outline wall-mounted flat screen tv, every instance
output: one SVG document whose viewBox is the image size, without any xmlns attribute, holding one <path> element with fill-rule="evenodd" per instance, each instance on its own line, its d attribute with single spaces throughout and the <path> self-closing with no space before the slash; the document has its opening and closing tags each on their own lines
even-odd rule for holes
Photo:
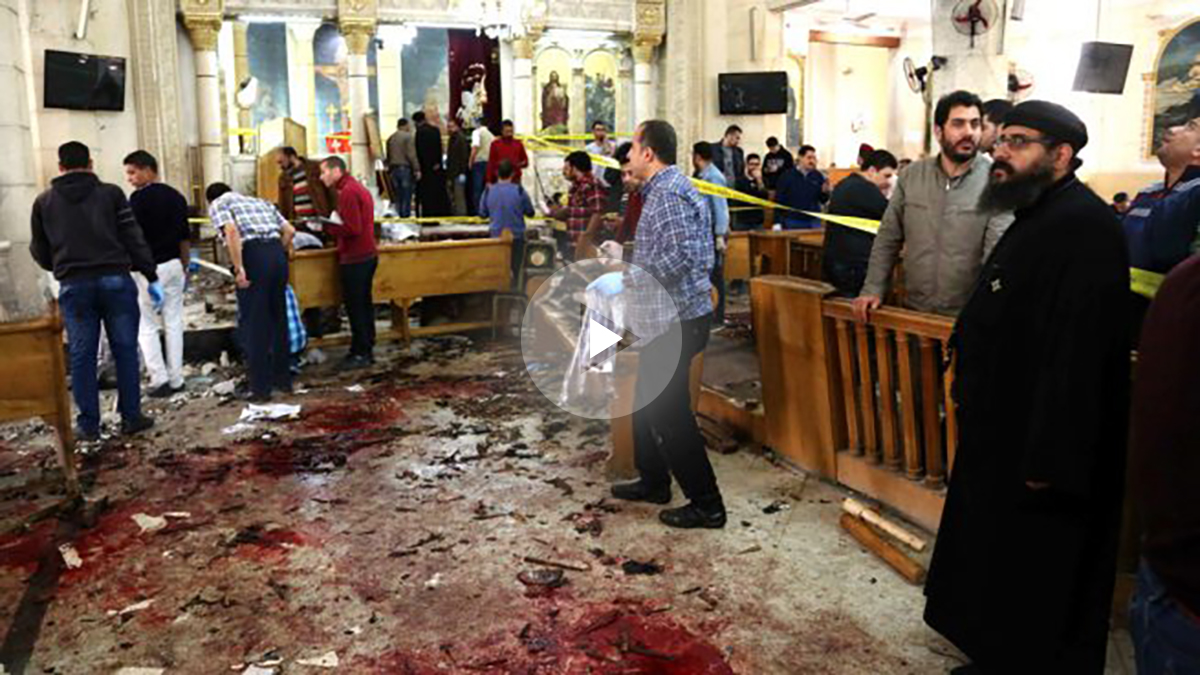
<svg viewBox="0 0 1200 675">
<path fill-rule="evenodd" d="M 103 111 L 124 111 L 126 67 L 126 59 L 122 57 L 111 57 L 50 50 L 46 50 L 44 68 L 44 107 L 80 110 Z"/>
<path fill-rule="evenodd" d="M 718 75 L 720 115 L 771 114 L 787 113 L 788 109 L 788 81 L 786 71 L 771 72 L 739 73 L 726 73 Z"/>
</svg>

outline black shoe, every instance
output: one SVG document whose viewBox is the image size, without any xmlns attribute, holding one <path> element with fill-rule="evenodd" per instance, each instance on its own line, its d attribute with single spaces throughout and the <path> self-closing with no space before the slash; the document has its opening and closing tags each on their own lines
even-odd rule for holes
<svg viewBox="0 0 1200 675">
<path fill-rule="evenodd" d="M 610 488 L 613 497 L 627 501 L 644 502 L 663 505 L 670 503 L 672 498 L 670 486 L 656 487 L 651 487 L 640 480 L 632 482 L 614 485 Z"/>
<path fill-rule="evenodd" d="M 339 366 L 339 369 L 343 371 L 357 370 L 369 367 L 371 363 L 367 358 L 357 355 L 352 355 L 343 360 Z"/>
<path fill-rule="evenodd" d="M 135 419 L 121 422 L 121 431 L 122 435 L 134 435 L 150 428 L 154 426 L 154 419 L 146 415 L 142 415 Z"/>
<path fill-rule="evenodd" d="M 724 528 L 727 518 L 725 509 L 721 507 L 714 509 L 704 509 L 690 502 L 689 504 L 679 508 L 663 510 L 659 515 L 661 521 L 668 526 L 683 529 L 691 529 L 700 528 L 719 529 Z"/>
<path fill-rule="evenodd" d="M 289 396 L 294 394 L 294 387 L 290 383 L 285 385 L 275 385 L 273 388 L 275 393 L 280 393 L 278 394 Z"/>
<path fill-rule="evenodd" d="M 179 391 L 182 391 L 183 387 L 175 389 L 167 382 L 151 389 L 148 393 L 148 396 L 152 398 L 168 398 Z"/>
<path fill-rule="evenodd" d="M 76 442 L 88 443 L 100 441 L 100 434 L 98 430 L 94 431 L 89 431 L 76 427 L 74 431 L 74 434 Z"/>
</svg>

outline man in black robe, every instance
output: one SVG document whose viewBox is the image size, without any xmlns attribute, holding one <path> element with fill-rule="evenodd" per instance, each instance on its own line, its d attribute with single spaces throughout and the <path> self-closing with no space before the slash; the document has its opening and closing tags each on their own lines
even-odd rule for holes
<svg viewBox="0 0 1200 675">
<path fill-rule="evenodd" d="M 420 177 L 417 188 L 417 195 L 422 217 L 449 216 L 451 211 L 446 182 L 446 176 L 443 165 L 443 149 L 440 128 L 428 123 L 424 111 L 418 111 L 411 116 L 417 126 L 415 137 L 415 147 L 420 167 Z"/>
<path fill-rule="evenodd" d="M 1066 108 L 1039 100 L 1020 104 L 1005 119 L 981 206 L 995 211 L 1014 210 L 1016 218 L 991 255 L 957 323 L 954 336 L 960 440 L 926 590 L 925 620 L 968 655 L 973 663 L 952 672 L 1086 675 L 1103 673 L 1115 571 L 1127 434 L 1130 355 L 1125 313 L 1129 279 L 1126 245 L 1112 209 L 1076 178 L 1077 154 L 1087 141 L 1086 126 Z"/>
</svg>

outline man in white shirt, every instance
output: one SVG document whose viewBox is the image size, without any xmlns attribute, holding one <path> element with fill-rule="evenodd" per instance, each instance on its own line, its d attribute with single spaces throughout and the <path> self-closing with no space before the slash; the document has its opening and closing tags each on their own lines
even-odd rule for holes
<svg viewBox="0 0 1200 675">
<path fill-rule="evenodd" d="M 585 146 L 585 151 L 591 155 L 596 155 L 613 158 L 616 150 L 616 145 L 614 141 L 608 138 L 608 126 L 603 120 L 597 120 L 592 124 L 593 140 Z M 603 178 L 606 168 L 593 160 L 593 172 L 600 185 L 607 190 L 611 185 Z"/>
<path fill-rule="evenodd" d="M 486 124 L 481 124 L 471 132 L 470 177 L 468 186 L 467 205 L 468 214 L 472 216 L 477 214 L 480 201 L 484 191 L 489 155 L 494 136 Z"/>
</svg>

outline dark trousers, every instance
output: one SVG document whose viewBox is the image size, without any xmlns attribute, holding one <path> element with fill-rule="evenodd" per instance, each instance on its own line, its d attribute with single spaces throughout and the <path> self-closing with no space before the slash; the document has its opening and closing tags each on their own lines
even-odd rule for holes
<svg viewBox="0 0 1200 675">
<path fill-rule="evenodd" d="M 243 263 L 250 286 L 237 291 L 239 315 L 239 328 L 246 357 L 250 389 L 253 394 L 263 396 L 270 395 L 273 386 L 285 390 L 291 387 L 291 374 L 289 366 L 289 338 L 285 296 L 288 279 L 288 263 L 286 253 L 279 239 L 247 241 L 243 247 Z"/>
<path fill-rule="evenodd" d="M 865 282 L 868 265 L 855 262 L 841 262 L 833 260 L 826 256 L 823 262 L 823 280 L 835 287 L 834 297 L 847 298 L 857 298 Z"/>
<path fill-rule="evenodd" d="M 725 252 L 721 251 L 715 251 L 714 266 L 710 276 L 711 283 L 718 293 L 718 299 L 714 314 L 714 321 L 719 325 L 724 323 L 725 319 L 725 312 L 727 288 L 725 278 Z"/>
<path fill-rule="evenodd" d="M 82 432 L 97 433 L 100 428 L 99 394 L 97 372 L 97 356 L 102 323 L 116 364 L 118 387 L 118 408 L 124 421 L 131 422 L 141 417 L 138 348 L 138 332 L 140 317 L 137 285 L 128 273 L 122 274 L 62 281 L 59 298 L 68 337 L 72 392 L 77 410 L 77 425 Z"/>
<path fill-rule="evenodd" d="M 639 354 L 633 423 L 636 465 L 642 481 L 651 487 L 668 486 L 673 476 L 689 500 L 704 508 L 722 507 L 723 503 L 712 467 L 690 403 L 689 370 L 693 357 L 706 349 L 712 316 L 706 315 L 673 325 L 671 330 L 681 331 L 681 352 L 676 356 L 669 340 L 660 337 L 651 341 Z M 653 400 L 646 403 L 645 398 L 654 393 L 645 391 L 643 383 L 660 382 L 669 377 L 668 384 Z"/>
<path fill-rule="evenodd" d="M 351 337 L 350 355 L 372 358 L 376 335 L 373 298 L 372 294 L 373 280 L 378 263 L 378 258 L 373 258 L 364 262 L 340 265 L 340 272 L 345 308 L 350 323 Z"/>
<path fill-rule="evenodd" d="M 520 275 L 523 264 L 525 248 L 525 240 L 522 238 L 514 238 L 512 242 L 511 253 L 511 261 L 512 283 L 514 288 L 522 293 L 524 289 L 519 287 L 521 283 Z"/>
<path fill-rule="evenodd" d="M 391 178 L 394 198 L 398 216 L 406 219 L 412 215 L 412 201 L 414 192 L 413 169 L 405 164 L 391 168 Z"/>
<path fill-rule="evenodd" d="M 478 212 L 479 207 L 485 187 L 487 167 L 487 161 L 476 161 L 471 168 L 469 178 L 468 213 L 473 216 Z"/>
</svg>

